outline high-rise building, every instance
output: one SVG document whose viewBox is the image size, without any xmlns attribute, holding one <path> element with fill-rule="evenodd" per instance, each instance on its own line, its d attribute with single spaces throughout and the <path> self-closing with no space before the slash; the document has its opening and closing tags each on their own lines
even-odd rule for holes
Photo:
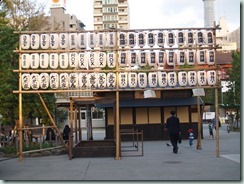
<svg viewBox="0 0 244 184">
<path fill-rule="evenodd" d="M 214 7 L 215 0 L 203 0 L 204 6 L 204 27 L 208 28 L 209 27 L 214 27 L 215 17 L 215 5 Z"/>
<path fill-rule="evenodd" d="M 93 5 L 94 9 L 93 13 L 94 21 L 94 29 L 97 30 L 108 29 L 113 28 L 124 29 L 128 29 L 130 28 L 129 11 L 129 7 L 128 0 L 94 0 Z"/>
</svg>

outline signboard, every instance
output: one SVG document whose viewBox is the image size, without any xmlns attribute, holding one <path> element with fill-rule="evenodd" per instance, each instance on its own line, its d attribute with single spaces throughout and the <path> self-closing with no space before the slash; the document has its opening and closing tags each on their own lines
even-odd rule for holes
<svg viewBox="0 0 244 184">
<path fill-rule="evenodd" d="M 50 8 L 62 8 L 66 9 L 66 0 L 50 0 Z"/>
<path fill-rule="evenodd" d="M 205 96 L 205 92 L 203 88 L 199 88 L 197 89 L 192 89 L 193 93 L 193 96 Z"/>
</svg>

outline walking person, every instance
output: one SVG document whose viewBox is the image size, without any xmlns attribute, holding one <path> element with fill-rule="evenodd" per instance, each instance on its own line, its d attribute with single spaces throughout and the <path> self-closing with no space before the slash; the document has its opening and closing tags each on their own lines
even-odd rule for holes
<svg viewBox="0 0 244 184">
<path fill-rule="evenodd" d="M 170 112 L 171 116 L 167 119 L 166 123 L 165 130 L 168 131 L 169 136 L 171 143 L 173 147 L 173 153 L 177 154 L 178 152 L 178 148 L 177 143 L 180 137 L 181 132 L 180 129 L 180 123 L 179 118 L 175 116 L 175 111 L 172 111 Z"/>
<path fill-rule="evenodd" d="M 213 130 L 214 125 L 213 124 L 210 120 L 208 123 L 209 133 L 209 140 L 210 138 L 214 139 Z"/>
<path fill-rule="evenodd" d="M 194 138 L 193 129 L 189 128 L 191 129 L 188 129 L 188 134 L 189 132 L 188 138 L 190 147 L 194 146 L 193 145 Z"/>
</svg>

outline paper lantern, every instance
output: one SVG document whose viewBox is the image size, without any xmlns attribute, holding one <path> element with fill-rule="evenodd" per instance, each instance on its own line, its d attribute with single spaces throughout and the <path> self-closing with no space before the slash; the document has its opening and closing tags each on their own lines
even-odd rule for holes
<svg viewBox="0 0 244 184">
<path fill-rule="evenodd" d="M 107 44 L 105 44 L 109 47 L 115 47 L 116 45 L 115 46 L 116 42 L 116 36 L 115 32 L 110 32 L 106 34 L 107 38 L 106 41 L 107 39 Z"/>
<path fill-rule="evenodd" d="M 193 31 L 189 31 L 185 34 L 187 35 L 187 45 L 189 46 L 193 46 L 194 44 L 194 32 Z"/>
<path fill-rule="evenodd" d="M 88 73 L 79 73 L 79 87 L 84 90 L 85 89 L 89 88 L 88 87 Z"/>
<path fill-rule="evenodd" d="M 69 41 L 69 37 L 68 33 L 60 33 L 59 36 L 59 46 L 61 49 L 65 49 L 68 48 Z"/>
<path fill-rule="evenodd" d="M 139 74 L 138 72 L 138 86 L 141 88 L 146 88 L 147 86 L 147 74 L 145 73 L 140 72 Z"/>
<path fill-rule="evenodd" d="M 50 44 L 50 38 L 49 34 L 41 34 L 40 37 L 40 43 L 41 49 L 48 49 Z"/>
<path fill-rule="evenodd" d="M 97 84 L 99 89 L 103 89 L 106 88 L 106 80 L 107 78 L 105 73 L 98 73 L 97 76 Z"/>
<path fill-rule="evenodd" d="M 39 77 L 40 83 L 40 88 L 43 89 L 47 89 L 49 86 L 49 77 L 48 73 L 41 73 Z"/>
<path fill-rule="evenodd" d="M 69 65 L 69 61 L 68 63 L 69 60 L 68 53 L 63 53 L 59 54 L 59 65 L 61 69 L 67 69 Z"/>
<path fill-rule="evenodd" d="M 205 36 L 203 31 L 197 31 L 196 34 L 196 41 L 198 45 L 203 45 L 205 40 L 204 37 Z"/>
<path fill-rule="evenodd" d="M 29 90 L 30 88 L 30 74 L 24 74 L 26 73 L 22 74 L 22 88 L 25 90 Z"/>
<path fill-rule="evenodd" d="M 95 33 L 90 32 L 92 33 L 88 33 L 88 46 L 91 48 L 95 48 L 97 43 L 96 44 L 97 40 L 97 34 Z"/>
<path fill-rule="evenodd" d="M 69 53 L 69 65 L 71 68 L 75 68 L 78 67 L 78 54 L 76 52 L 73 52 Z"/>
<path fill-rule="evenodd" d="M 40 82 L 39 79 L 39 74 L 33 73 L 30 75 L 30 84 L 32 89 L 35 90 L 39 89 Z"/>
<path fill-rule="evenodd" d="M 177 34 L 176 38 L 177 40 L 177 45 L 180 46 L 184 46 L 185 42 L 185 32 L 183 31 L 178 31 Z"/>
<path fill-rule="evenodd" d="M 126 88 L 128 84 L 127 73 L 119 73 L 119 87 L 122 88 Z"/>
<path fill-rule="evenodd" d="M 155 72 L 149 72 L 148 77 L 148 82 L 150 87 L 156 87 L 158 83 L 157 79 L 158 81 L 158 77 L 156 72 Z"/>
<path fill-rule="evenodd" d="M 153 47 L 155 44 L 156 40 L 155 36 L 156 37 L 155 33 L 153 32 L 148 32 L 147 35 L 147 43 L 149 47 Z"/>
<path fill-rule="evenodd" d="M 107 60 L 106 56 L 106 52 L 98 52 L 98 58 L 97 67 L 104 68 L 106 65 L 106 61 L 107 63 L 106 58 Z"/>
<path fill-rule="evenodd" d="M 107 65 L 109 68 L 113 68 L 116 67 L 116 56 L 115 52 L 111 52 L 107 53 Z"/>
<path fill-rule="evenodd" d="M 49 83 L 51 88 L 53 89 L 57 89 L 59 86 L 59 75 L 56 73 L 51 73 L 49 79 L 50 80 Z"/>
<path fill-rule="evenodd" d="M 30 55 L 30 65 L 32 69 L 37 69 L 39 66 L 39 60 L 40 62 L 39 58 L 39 54 L 35 53 L 34 53 Z"/>
<path fill-rule="evenodd" d="M 139 42 L 137 42 L 139 47 L 142 48 L 145 46 L 146 42 L 146 36 L 144 32 L 139 32 L 137 35 L 138 39 L 137 37 L 138 41 Z"/>
<path fill-rule="evenodd" d="M 51 69 L 57 69 L 58 67 L 59 60 L 58 62 L 59 58 L 59 57 L 57 53 L 51 53 L 50 56 L 49 61 L 49 65 Z"/>
<path fill-rule="evenodd" d="M 69 48 L 72 49 L 76 49 L 77 47 L 77 42 L 78 38 L 77 33 L 69 33 Z"/>
<path fill-rule="evenodd" d="M 206 73 L 205 71 L 198 71 L 197 73 L 197 77 L 198 83 L 200 86 L 205 85 L 207 84 Z"/>
<path fill-rule="evenodd" d="M 122 51 L 120 52 L 119 53 L 119 65 L 122 66 L 127 66 L 127 52 L 126 51 Z"/>
<path fill-rule="evenodd" d="M 217 80 L 216 75 L 216 71 L 212 70 L 208 71 L 207 72 L 207 81 L 208 85 L 216 85 Z"/>
<path fill-rule="evenodd" d="M 78 47 L 81 49 L 86 49 L 87 43 L 86 33 L 78 33 Z"/>
<path fill-rule="evenodd" d="M 206 37 L 205 35 L 206 39 L 206 44 L 209 45 L 213 45 L 214 44 L 213 37 L 213 32 L 211 31 L 206 31 L 205 33 Z"/>
<path fill-rule="evenodd" d="M 89 73 L 88 76 L 88 88 L 92 89 L 96 89 L 97 87 L 97 74 L 95 73 Z"/>
<path fill-rule="evenodd" d="M 21 67 L 24 69 L 28 69 L 30 66 L 31 58 L 30 54 L 21 54 Z"/>
<path fill-rule="evenodd" d="M 88 61 L 89 67 L 93 68 L 97 67 L 97 58 L 98 54 L 95 52 L 89 52 L 88 54 L 89 58 L 88 56 Z"/>
<path fill-rule="evenodd" d="M 106 43 L 106 37 L 105 33 L 101 32 L 103 33 L 98 33 L 97 35 L 98 39 L 97 37 L 98 43 L 98 45 L 97 43 L 98 47 L 104 47 Z"/>
<path fill-rule="evenodd" d="M 215 51 L 213 50 L 207 50 L 206 55 L 207 64 L 210 65 L 216 64 L 215 63 Z"/>
<path fill-rule="evenodd" d="M 63 89 L 68 89 L 69 85 L 69 77 L 68 73 L 60 73 L 59 78 L 60 88 Z"/>
<path fill-rule="evenodd" d="M 177 83 L 177 76 L 176 72 L 168 72 L 167 79 L 168 77 L 168 85 L 171 87 L 175 87 Z"/>
<path fill-rule="evenodd" d="M 140 66 L 146 66 L 148 62 L 148 55 L 146 51 L 140 51 L 138 54 L 138 61 Z"/>
<path fill-rule="evenodd" d="M 31 34 L 30 38 L 31 40 L 31 48 L 34 49 L 38 49 L 40 46 L 40 39 L 39 34 Z"/>
<path fill-rule="evenodd" d="M 176 65 L 175 64 L 175 58 L 176 60 L 175 52 L 173 51 L 168 51 L 167 56 L 167 65 L 172 66 Z"/>
<path fill-rule="evenodd" d="M 116 74 L 114 73 L 109 72 L 108 74 L 107 72 L 107 87 L 111 89 L 115 88 L 116 86 Z"/>
<path fill-rule="evenodd" d="M 119 40 L 118 39 L 119 43 L 118 45 L 123 48 L 124 47 L 126 46 L 127 40 L 126 39 L 127 37 L 125 32 L 120 32 L 118 36 L 120 37 L 118 38 Z"/>
<path fill-rule="evenodd" d="M 188 65 L 194 65 L 195 63 L 195 56 L 196 54 L 194 50 L 188 50 L 186 54 L 187 59 L 186 60 Z"/>
<path fill-rule="evenodd" d="M 132 48 L 135 47 L 136 43 L 136 35 L 137 37 L 136 33 L 132 32 L 128 32 L 127 34 L 128 46 Z"/>
<path fill-rule="evenodd" d="M 135 66 L 137 62 L 137 53 L 135 51 L 132 51 L 128 52 L 128 61 L 130 66 Z"/>
<path fill-rule="evenodd" d="M 156 51 L 149 51 L 148 54 L 148 62 L 149 66 L 155 66 L 157 62 L 157 60 L 155 59 L 157 59 L 156 55 Z"/>
<path fill-rule="evenodd" d="M 20 41 L 22 50 L 23 49 L 29 49 L 30 47 L 30 35 L 26 34 L 24 34 L 20 36 Z"/>
<path fill-rule="evenodd" d="M 137 73 L 133 72 L 129 72 L 128 75 L 128 79 L 129 87 L 132 88 L 138 87 L 137 86 Z"/>
<path fill-rule="evenodd" d="M 184 50 L 178 50 L 177 55 L 177 64 L 180 65 L 184 65 L 185 63 L 186 58 L 185 55 L 186 55 Z"/>
<path fill-rule="evenodd" d="M 78 77 L 78 73 L 70 73 L 69 76 L 69 86 L 71 89 L 75 89 L 78 88 L 78 82 L 79 78 Z"/>
<path fill-rule="evenodd" d="M 180 86 L 187 86 L 187 82 L 188 78 L 187 73 L 186 71 L 180 71 L 178 74 L 178 81 Z"/>
<path fill-rule="evenodd" d="M 49 62 L 49 54 L 47 53 L 42 53 L 41 52 L 40 56 L 39 60 L 40 58 L 40 62 L 39 65 L 40 63 L 40 68 L 44 69 L 48 68 Z"/>
<path fill-rule="evenodd" d="M 191 86 L 193 86 L 197 85 L 197 75 L 196 71 L 188 71 L 187 76 L 188 80 L 188 84 Z"/>
<path fill-rule="evenodd" d="M 167 45 L 170 47 L 174 46 L 175 42 L 175 33 L 173 31 L 169 31 L 168 33 L 167 31 L 167 37 L 166 35 L 167 39 Z"/>
<path fill-rule="evenodd" d="M 167 81 L 167 73 L 165 72 L 158 72 L 158 83 L 160 87 L 166 87 L 168 82 Z"/>
<path fill-rule="evenodd" d="M 59 46 L 59 35 L 55 33 L 51 33 L 50 36 L 49 41 L 50 39 L 50 45 L 51 49 L 57 49 Z"/>
<path fill-rule="evenodd" d="M 197 50 L 196 57 L 197 55 L 197 62 L 199 65 L 204 64 L 206 64 L 206 50 Z"/>
<path fill-rule="evenodd" d="M 161 67 L 165 65 L 165 60 L 167 59 L 166 56 L 167 58 L 166 53 L 165 51 L 158 51 L 159 52 L 156 52 L 157 56 L 157 60 L 156 58 L 159 67 L 160 65 Z"/>
<path fill-rule="evenodd" d="M 83 69 L 88 67 L 88 62 L 87 53 L 83 52 L 82 52 L 78 54 L 78 65 L 80 68 L 84 68 Z"/>
<path fill-rule="evenodd" d="M 165 37 L 163 31 L 159 31 L 156 33 L 157 41 L 157 45 L 160 47 L 164 47 L 165 41 Z"/>
</svg>

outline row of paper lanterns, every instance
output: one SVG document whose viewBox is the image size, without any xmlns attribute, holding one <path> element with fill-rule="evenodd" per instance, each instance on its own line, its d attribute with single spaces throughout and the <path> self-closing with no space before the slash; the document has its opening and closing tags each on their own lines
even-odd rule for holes
<svg viewBox="0 0 244 184">
<path fill-rule="evenodd" d="M 117 43 L 119 47 L 125 47 L 127 46 L 133 48 L 137 46 L 141 48 L 158 46 L 159 47 L 185 46 L 202 45 L 213 45 L 214 43 L 213 32 L 209 30 L 190 30 L 186 31 L 153 31 L 131 32 L 119 32 L 117 42 L 116 40 L 116 32 L 98 32 L 76 33 L 65 33 L 35 34 L 22 34 L 20 40 L 21 48 L 24 49 L 85 49 L 88 47 L 92 48 L 99 47 L 115 47 Z"/>
<path fill-rule="evenodd" d="M 31 74 L 27 73 L 23 73 L 22 78 L 22 88 L 25 90 L 30 90 L 47 89 L 49 88 L 54 90 L 59 89 L 96 89 L 100 90 L 105 89 L 116 89 L 116 73 L 110 72 L 108 73 L 44 73 L 33 73 Z M 163 87 L 161 88 L 170 87 L 183 87 L 200 85 L 201 86 L 211 85 L 215 85 L 217 80 L 216 75 L 216 71 L 212 70 L 207 71 L 203 70 L 201 71 L 190 71 L 170 72 L 149 72 L 148 74 L 144 72 L 123 72 L 119 73 L 118 78 L 118 82 L 119 88 L 144 88 L 151 87 L 149 88 Z"/>
<path fill-rule="evenodd" d="M 110 68 L 114 68 L 116 65 L 116 53 L 114 52 L 107 53 L 103 52 L 83 52 L 79 53 L 75 52 L 69 53 L 59 53 L 61 54 L 53 53 L 45 53 L 37 54 L 39 53 L 25 54 L 21 54 L 21 65 L 23 69 L 33 68 L 32 69 L 44 68 L 58 69 L 56 68 L 67 69 L 68 67 L 75 68 L 87 68 L 88 66 L 91 68 L 103 68 L 107 66 Z M 163 66 L 166 64 L 170 66 L 179 65 L 183 65 L 187 63 L 188 65 L 203 64 L 213 65 L 215 62 L 215 54 L 214 50 L 203 49 L 204 50 L 191 50 L 183 51 L 185 50 L 171 51 L 142 51 L 138 52 L 132 51 L 122 51 L 118 53 L 119 57 L 118 61 L 120 66 L 122 67 L 139 65 L 140 66 L 146 66 L 147 64 L 150 66 Z"/>
</svg>

